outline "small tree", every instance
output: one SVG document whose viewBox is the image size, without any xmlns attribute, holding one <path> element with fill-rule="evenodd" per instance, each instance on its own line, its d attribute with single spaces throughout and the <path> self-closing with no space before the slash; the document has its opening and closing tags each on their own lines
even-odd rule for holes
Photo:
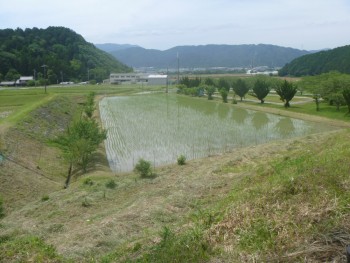
<svg viewBox="0 0 350 263">
<path fill-rule="evenodd" d="M 286 108 L 290 107 L 290 103 L 289 103 L 293 98 L 297 91 L 297 87 L 291 82 L 286 81 L 288 80 L 283 80 L 285 81 L 280 84 L 279 83 L 275 89 L 276 93 L 279 95 L 281 100 L 285 103 L 284 106 Z"/>
<path fill-rule="evenodd" d="M 336 106 L 336 110 L 339 111 L 340 111 L 340 107 L 341 105 L 345 105 L 346 104 L 345 97 L 343 92 L 336 92 L 338 93 L 333 93 L 328 96 L 328 100 L 329 99 L 331 104 Z"/>
<path fill-rule="evenodd" d="M 139 173 L 141 177 L 146 178 L 152 177 L 153 175 L 151 167 L 151 162 L 145 160 L 141 158 L 136 165 L 134 169 L 135 172 Z"/>
<path fill-rule="evenodd" d="M 204 88 L 208 96 L 208 100 L 213 100 L 213 95 L 215 92 L 216 88 L 213 86 L 205 86 Z"/>
<path fill-rule="evenodd" d="M 348 114 L 350 114 L 350 86 L 348 83 L 347 87 L 344 88 L 343 92 L 343 96 L 346 103 L 348 107 Z"/>
<path fill-rule="evenodd" d="M 99 128 L 98 123 L 93 119 L 87 119 L 83 118 L 76 122 L 67 130 L 65 134 L 59 137 L 56 141 L 58 145 L 62 150 L 64 159 L 69 163 L 68 173 L 65 185 L 65 189 L 69 185 L 72 174 L 72 170 L 74 166 L 80 167 L 85 173 L 88 166 L 92 159 L 93 154 L 95 153 L 99 145 L 102 141 L 106 139 L 107 135 L 106 131 Z"/>
<path fill-rule="evenodd" d="M 321 98 L 320 94 L 315 94 L 314 93 L 313 98 L 315 101 L 316 107 L 316 111 L 320 111 L 320 107 L 319 106 L 320 102 L 320 98 Z"/>
<path fill-rule="evenodd" d="M 86 115 L 88 118 L 92 118 L 93 113 L 95 110 L 94 100 L 95 96 L 95 92 L 90 92 L 87 97 L 87 100 L 85 104 L 84 111 Z"/>
<path fill-rule="evenodd" d="M 235 93 L 235 94 L 239 96 L 241 101 L 242 101 L 245 96 L 248 92 L 249 91 L 249 87 L 247 86 L 246 82 L 241 79 L 238 79 L 237 81 L 233 83 L 233 90 Z"/>
<path fill-rule="evenodd" d="M 227 97 L 228 99 L 228 91 L 225 89 L 221 89 L 220 92 L 223 102 L 226 103 L 228 102 Z"/>
<path fill-rule="evenodd" d="M 265 97 L 269 94 L 270 90 L 270 88 L 268 84 L 265 80 L 257 79 L 254 84 L 253 88 L 253 92 L 251 95 L 255 97 L 260 100 L 263 105 L 264 101 Z"/>
</svg>

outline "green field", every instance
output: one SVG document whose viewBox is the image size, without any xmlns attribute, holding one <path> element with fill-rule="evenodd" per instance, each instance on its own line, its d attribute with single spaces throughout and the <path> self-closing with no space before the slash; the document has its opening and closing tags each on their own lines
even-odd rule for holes
<svg viewBox="0 0 350 263">
<path fill-rule="evenodd" d="M 114 86 L 96 85 L 97 86 L 48 87 L 47 95 L 42 88 L 10 90 L 0 90 L 1 112 L 12 111 L 0 118 L 0 149 L 6 160 L 0 166 L 0 262 L 346 262 L 345 248 L 350 242 L 350 184 L 349 175 L 350 149 L 350 133 L 347 128 L 310 134 L 304 133 L 305 125 L 302 119 L 314 120 L 327 126 L 349 127 L 349 118 L 343 106 L 340 112 L 325 104 L 321 104 L 321 112 L 316 112 L 314 103 L 292 104 L 286 111 L 282 105 L 243 101 L 236 105 L 222 103 L 220 97 L 210 102 L 205 98 L 194 98 L 169 94 L 168 101 L 165 94 L 146 94 L 153 91 L 164 91 L 163 87 Z M 49 139 L 63 132 L 75 117 L 80 117 L 82 104 L 90 91 L 96 92 L 102 106 L 94 113 L 97 120 L 104 106 L 117 110 L 110 119 L 111 128 L 125 129 L 115 141 L 123 145 L 127 136 L 146 141 L 153 139 L 146 132 L 160 139 L 151 142 L 161 147 L 165 137 L 175 136 L 177 126 L 186 140 L 188 160 L 201 152 L 192 146 L 203 146 L 204 157 L 187 161 L 185 165 L 169 164 L 154 168 L 155 177 L 144 179 L 134 172 L 111 172 L 106 156 L 107 144 L 101 146 L 87 172 L 75 171 L 69 189 L 63 189 L 68 167 L 59 150 L 52 146 Z M 247 141 L 254 145 L 227 150 L 230 143 L 237 145 L 236 138 L 253 132 L 239 127 L 248 122 L 260 133 Z M 275 133 L 276 139 L 259 145 L 258 139 Z M 184 153 L 186 149 L 174 144 L 172 156 Z M 151 151 L 149 159 L 152 163 L 162 159 Z M 208 141 L 215 145 L 224 142 L 222 148 L 208 147 Z M 210 128 L 210 136 L 204 136 L 203 132 Z M 143 154 L 152 146 L 144 145 Z M 202 141 L 196 141 L 194 134 L 198 134 Z M 147 114 L 153 115 L 153 119 L 147 121 Z M 284 116 L 293 116 L 301 119 L 288 119 Z M 157 132 L 167 126 L 163 135 Z M 169 150 L 165 148 L 161 155 L 166 155 Z M 227 134 L 231 135 L 230 139 L 222 139 Z M 239 129 L 232 134 L 232 126 Z M 190 124 L 196 125 L 197 129 L 190 128 Z M 140 125 L 147 128 L 137 130 Z"/>
</svg>

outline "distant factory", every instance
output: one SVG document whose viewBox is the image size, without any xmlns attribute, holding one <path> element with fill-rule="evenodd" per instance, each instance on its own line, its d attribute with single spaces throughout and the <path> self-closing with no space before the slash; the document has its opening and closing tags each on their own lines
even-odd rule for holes
<svg viewBox="0 0 350 263">
<path fill-rule="evenodd" d="M 168 76 L 166 75 L 154 75 L 156 74 L 148 75 L 140 73 L 113 73 L 111 74 L 110 75 L 110 84 L 144 84 L 142 83 L 149 85 L 165 85 L 167 84 Z"/>
</svg>

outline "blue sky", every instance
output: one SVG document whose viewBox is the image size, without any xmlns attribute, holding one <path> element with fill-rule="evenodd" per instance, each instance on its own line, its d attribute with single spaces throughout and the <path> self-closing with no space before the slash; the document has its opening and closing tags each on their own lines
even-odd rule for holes
<svg viewBox="0 0 350 263">
<path fill-rule="evenodd" d="M 264 43 L 309 50 L 316 50 L 326 48 L 333 48 L 350 44 L 350 0 L 214 0 L 179 0 L 175 1 L 145 0 L 69 0 L 54 1 L 40 0 L 0 0 L 0 28 L 45 28 L 49 26 L 62 26 L 70 28 L 80 34 L 88 41 L 94 43 L 103 43 L 136 44 L 146 48 L 165 49 L 180 45 L 233 44 L 255 44 Z"/>
</svg>

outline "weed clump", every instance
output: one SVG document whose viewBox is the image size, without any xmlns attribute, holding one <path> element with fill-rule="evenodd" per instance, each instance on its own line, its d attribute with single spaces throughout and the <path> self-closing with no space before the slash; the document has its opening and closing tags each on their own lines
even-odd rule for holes
<svg viewBox="0 0 350 263">
<path fill-rule="evenodd" d="M 179 165 L 185 165 L 186 163 L 186 157 L 184 155 L 180 155 L 177 159 L 178 166 Z"/>
<path fill-rule="evenodd" d="M 41 201 L 44 202 L 49 200 L 49 196 L 48 195 L 44 195 L 43 197 L 42 195 Z"/>
<path fill-rule="evenodd" d="M 84 207 L 88 207 L 92 206 L 91 202 L 89 201 L 91 200 L 89 200 L 85 197 L 83 201 L 82 202 L 82 206 Z"/>
<path fill-rule="evenodd" d="M 92 186 L 94 183 L 92 179 L 90 178 L 86 178 L 83 183 L 84 183 L 84 185 Z"/>
<path fill-rule="evenodd" d="M 106 188 L 113 189 L 115 189 L 117 185 L 113 179 L 110 180 L 105 184 Z"/>
<path fill-rule="evenodd" d="M 154 176 L 151 166 L 151 162 L 145 160 L 141 158 L 136 165 L 134 169 L 134 171 L 138 173 L 142 178 L 150 178 Z"/>
</svg>

